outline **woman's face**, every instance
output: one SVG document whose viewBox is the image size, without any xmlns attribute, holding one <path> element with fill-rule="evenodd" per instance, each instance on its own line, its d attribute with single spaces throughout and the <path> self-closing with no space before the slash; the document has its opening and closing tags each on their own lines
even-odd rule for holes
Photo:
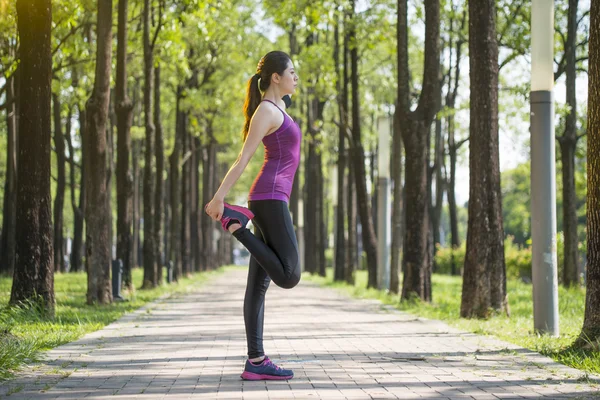
<svg viewBox="0 0 600 400">
<path fill-rule="evenodd" d="M 291 61 L 288 61 L 288 65 L 283 74 L 284 75 L 279 76 L 279 85 L 282 95 L 290 94 L 290 95 L 295 93 L 299 78 L 295 71 L 294 67 Z"/>
</svg>

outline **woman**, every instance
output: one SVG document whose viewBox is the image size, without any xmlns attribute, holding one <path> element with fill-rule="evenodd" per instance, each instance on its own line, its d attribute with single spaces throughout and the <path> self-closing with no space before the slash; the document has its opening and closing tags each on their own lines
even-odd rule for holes
<svg viewBox="0 0 600 400">
<path fill-rule="evenodd" d="M 284 110 L 285 104 L 282 98 L 294 94 L 298 81 L 291 59 L 285 52 L 273 51 L 265 55 L 258 64 L 256 74 L 248 81 L 246 100 L 244 106 L 245 119 L 243 148 L 237 159 L 226 175 L 217 192 L 205 208 L 206 213 L 216 220 L 250 251 L 251 257 L 244 303 L 244 316 L 248 348 L 248 359 L 241 377 L 247 380 L 284 380 L 293 378 L 293 372 L 276 366 L 263 352 L 263 331 L 265 294 L 272 279 L 281 288 L 292 288 L 298 284 L 301 276 L 297 241 L 288 207 L 289 198 L 300 157 L 301 132 L 299 127 Z M 231 188 L 240 177 L 262 140 L 265 151 L 264 163 L 250 190 L 248 208 L 234 206 L 224 203 L 224 199 Z M 251 218 L 255 227 L 254 234 L 245 227 Z"/>
</svg>

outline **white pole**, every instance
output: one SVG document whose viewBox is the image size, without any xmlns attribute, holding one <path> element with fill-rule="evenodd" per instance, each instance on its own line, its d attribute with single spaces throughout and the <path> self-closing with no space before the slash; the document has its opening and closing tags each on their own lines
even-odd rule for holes
<svg viewBox="0 0 600 400">
<path fill-rule="evenodd" d="M 533 0 L 531 14 L 531 55 L 532 59 L 531 80 L 531 213 L 532 225 L 532 267 L 534 322 L 534 329 L 538 332 L 559 336 L 556 219 L 555 145 L 553 88 L 554 84 L 553 62 L 554 54 L 554 0 Z"/>
<path fill-rule="evenodd" d="M 389 190 L 390 186 L 389 178 L 390 172 L 390 146 L 391 124 L 391 118 L 387 116 L 378 118 L 378 134 L 379 138 L 378 147 L 378 200 L 377 215 L 378 219 L 377 228 L 377 241 L 378 251 L 377 264 L 378 288 L 382 290 L 389 290 L 390 279 L 389 249 L 391 242 L 391 228 L 390 219 L 391 215 Z"/>
</svg>

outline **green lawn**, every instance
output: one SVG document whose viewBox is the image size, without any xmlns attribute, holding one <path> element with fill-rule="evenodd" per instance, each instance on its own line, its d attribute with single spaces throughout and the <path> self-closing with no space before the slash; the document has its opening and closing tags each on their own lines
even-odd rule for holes
<svg viewBox="0 0 600 400">
<path fill-rule="evenodd" d="M 559 288 L 560 337 L 539 336 L 533 333 L 532 286 L 513 279 L 507 282 L 510 317 L 495 316 L 487 320 L 463 319 L 459 317 L 462 287 L 462 279 L 458 277 L 434 274 L 432 278 L 432 290 L 433 300 L 431 304 L 420 302 L 399 302 L 399 296 L 393 296 L 374 289 L 366 289 L 367 277 L 366 271 L 358 271 L 355 286 L 333 282 L 333 271 L 330 267 L 325 278 L 306 274 L 302 277 L 323 285 L 340 289 L 355 297 L 364 298 L 376 298 L 401 310 L 427 318 L 442 320 L 455 327 L 475 333 L 495 336 L 500 339 L 544 354 L 559 362 L 584 371 L 600 374 L 600 352 L 568 349 L 579 334 L 583 321 L 585 302 L 585 291 L 580 288 Z"/>
<path fill-rule="evenodd" d="M 56 314 L 53 319 L 44 318 L 33 308 L 8 308 L 7 304 L 9 300 L 12 280 L 6 277 L 0 277 L 0 379 L 6 379 L 25 364 L 37 360 L 40 352 L 80 338 L 85 334 L 99 329 L 116 320 L 124 314 L 135 310 L 147 303 L 169 293 L 182 293 L 193 289 L 222 270 L 196 274 L 189 278 L 184 278 L 177 284 L 167 285 L 151 290 L 138 290 L 125 296 L 129 301 L 103 306 L 89 306 L 85 304 L 86 299 L 87 277 L 85 273 L 55 274 Z M 134 269 L 133 274 L 133 281 L 141 284 L 143 275 L 142 269 Z"/>
</svg>

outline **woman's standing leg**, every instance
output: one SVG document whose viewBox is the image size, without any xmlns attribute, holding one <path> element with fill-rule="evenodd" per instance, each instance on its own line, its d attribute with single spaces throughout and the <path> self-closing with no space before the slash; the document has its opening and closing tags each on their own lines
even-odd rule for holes
<svg viewBox="0 0 600 400">
<path fill-rule="evenodd" d="M 246 291 L 244 301 L 244 317 L 247 341 L 248 349 L 248 357 L 250 360 L 264 357 L 263 339 L 264 311 L 265 295 L 270 283 L 270 278 L 263 268 L 258 263 L 255 258 L 251 256 L 250 260 Z M 257 227 L 254 234 L 257 238 L 262 239 L 262 235 Z"/>
</svg>

